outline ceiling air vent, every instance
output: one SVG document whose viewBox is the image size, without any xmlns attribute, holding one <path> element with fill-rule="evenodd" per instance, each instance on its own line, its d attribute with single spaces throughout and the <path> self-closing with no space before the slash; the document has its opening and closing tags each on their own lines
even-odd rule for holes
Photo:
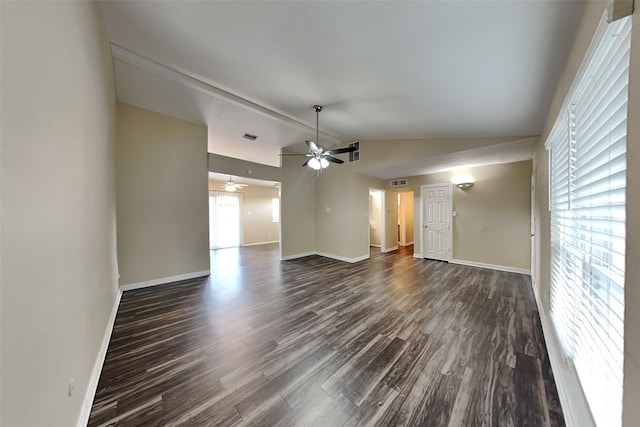
<svg viewBox="0 0 640 427">
<path fill-rule="evenodd" d="M 405 187 L 407 186 L 408 182 L 409 181 L 405 178 L 401 178 L 403 179 L 395 179 L 390 181 L 390 188 Z"/>
<path fill-rule="evenodd" d="M 349 148 L 353 148 L 355 150 L 350 152 L 349 153 L 349 162 L 353 162 L 361 160 L 360 159 L 360 150 L 359 152 L 360 145 L 360 141 L 356 141 L 350 144 L 349 143 Z"/>
<path fill-rule="evenodd" d="M 258 136 L 247 133 L 244 133 L 243 138 L 246 139 L 253 141 L 254 141 L 258 138 L 256 137 Z"/>
</svg>

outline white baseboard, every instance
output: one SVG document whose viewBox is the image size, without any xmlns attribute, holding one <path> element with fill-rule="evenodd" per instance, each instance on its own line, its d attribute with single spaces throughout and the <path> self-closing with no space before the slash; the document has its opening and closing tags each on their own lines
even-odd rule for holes
<svg viewBox="0 0 640 427">
<path fill-rule="evenodd" d="M 423 257 L 421 253 L 414 253 L 413 256 L 415 258 L 423 259 Z"/>
<path fill-rule="evenodd" d="M 410 241 L 412 242 L 408 242 L 404 245 L 406 246 L 409 246 L 414 244 L 414 241 Z"/>
<path fill-rule="evenodd" d="M 353 258 L 349 258 L 331 254 L 320 252 L 316 252 L 317 255 L 337 260 L 350 263 L 354 263 L 370 258 L 370 255 L 368 254 Z"/>
<path fill-rule="evenodd" d="M 359 257 L 353 258 L 349 258 L 317 251 L 308 252 L 281 257 L 281 261 L 285 261 L 315 255 L 321 256 L 345 262 L 354 263 L 370 258 L 370 254 L 363 255 Z"/>
<path fill-rule="evenodd" d="M 180 275 L 162 278 L 141 282 L 123 285 L 119 286 L 121 291 L 125 291 L 149 287 L 180 281 L 202 277 L 211 275 L 209 270 L 207 270 L 197 272 L 189 273 Z"/>
<path fill-rule="evenodd" d="M 379 248 L 382 246 L 378 244 L 370 244 L 370 247 L 375 247 Z"/>
<path fill-rule="evenodd" d="M 380 251 L 383 253 L 391 252 L 397 250 L 398 250 L 398 246 L 397 245 L 392 247 L 386 248 L 383 250 Z"/>
<path fill-rule="evenodd" d="M 530 275 L 531 273 L 530 269 L 523 269 L 514 267 L 499 265 L 489 264 L 470 261 L 457 259 L 452 259 L 448 262 L 455 264 L 477 267 L 503 271 Z"/>
<path fill-rule="evenodd" d="M 541 322 L 545 342 L 551 365 L 556 386 L 562 409 L 565 423 L 567 427 L 595 427 L 595 423 L 593 419 L 581 386 L 578 379 L 576 371 L 572 365 L 563 355 L 560 344 L 550 318 L 545 311 L 543 305 L 537 292 L 534 292 L 537 307 Z"/>
<path fill-rule="evenodd" d="M 316 255 L 316 251 L 309 251 L 311 252 L 307 252 L 290 255 L 285 256 L 281 256 L 281 261 L 285 261 L 290 260 L 301 258 L 309 256 Z"/>
<path fill-rule="evenodd" d="M 275 241 L 270 241 L 254 243 L 240 245 L 243 247 L 255 246 L 268 244 L 279 243 L 279 241 L 277 240 Z"/>
<path fill-rule="evenodd" d="M 92 371 L 89 380 L 85 396 L 83 402 L 80 415 L 77 424 L 78 427 L 86 427 L 89 419 L 92 406 L 98 386 L 99 380 L 106 356 L 115 321 L 119 306 L 122 294 L 122 290 L 118 289 L 107 324 L 101 345 Z"/>
</svg>

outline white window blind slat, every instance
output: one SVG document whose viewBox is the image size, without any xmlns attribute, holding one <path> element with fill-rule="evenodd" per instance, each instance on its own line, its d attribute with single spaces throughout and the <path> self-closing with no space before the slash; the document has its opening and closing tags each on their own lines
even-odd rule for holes
<svg viewBox="0 0 640 427">
<path fill-rule="evenodd" d="M 583 176 L 587 175 L 591 170 L 596 168 L 603 164 L 608 163 L 610 159 L 617 157 L 621 155 L 626 155 L 626 134 L 617 134 L 622 132 L 617 128 L 612 130 L 610 141 L 610 145 L 606 151 L 596 148 L 591 149 L 589 152 L 582 152 L 576 159 L 576 166 L 581 168 L 580 174 Z M 623 130 L 626 129 L 626 120 L 623 125 L 619 127 Z M 626 164 L 625 159 L 622 162 Z"/>
<path fill-rule="evenodd" d="M 586 122 L 583 124 L 578 123 L 577 126 L 579 130 L 578 139 L 581 144 L 585 146 L 584 150 L 589 150 L 592 146 L 597 144 L 602 138 L 607 138 L 612 130 L 620 124 L 626 121 L 626 100 L 612 99 L 615 103 L 611 103 L 606 111 L 601 111 L 601 115 L 593 117 L 592 121 Z M 582 130 L 580 126 L 590 126 Z M 628 87 L 625 86 L 624 90 L 628 92 Z"/>
<path fill-rule="evenodd" d="M 550 178 L 551 244 L 551 317 L 567 357 L 573 362 L 596 424 L 600 426 L 621 425 L 624 330 L 625 218 L 626 192 L 626 141 L 631 19 L 625 18 L 609 25 L 575 89 L 566 109 L 562 111 L 545 145 L 550 149 L 549 174 Z"/>
<path fill-rule="evenodd" d="M 579 132 L 577 137 L 581 145 L 580 149 L 588 150 L 595 145 L 597 146 L 600 141 L 604 138 L 609 138 L 616 134 L 615 128 L 621 124 L 626 122 L 627 107 L 625 102 L 619 105 L 611 104 L 604 115 L 595 117 L 596 124 L 592 124 L 590 128 Z M 577 125 L 578 129 L 581 125 Z M 625 125 L 622 129 L 626 129 Z"/>
</svg>

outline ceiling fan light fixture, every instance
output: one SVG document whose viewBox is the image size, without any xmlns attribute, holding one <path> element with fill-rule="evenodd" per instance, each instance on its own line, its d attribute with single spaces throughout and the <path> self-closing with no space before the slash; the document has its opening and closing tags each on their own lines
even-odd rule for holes
<svg viewBox="0 0 640 427">
<path fill-rule="evenodd" d="M 233 185 L 227 185 L 224 187 L 225 191 L 231 192 L 235 192 L 236 191 L 236 187 Z"/>
<path fill-rule="evenodd" d="M 333 156 L 334 154 L 352 153 L 358 150 L 359 140 L 349 145 L 349 147 L 333 149 L 327 149 L 319 144 L 320 137 L 319 132 L 319 112 L 322 111 L 322 106 L 314 105 L 314 110 L 316 114 L 316 141 L 306 140 L 305 142 L 308 148 L 308 153 L 303 154 L 297 153 L 280 153 L 280 156 L 304 156 L 310 158 L 302 164 L 303 167 L 307 166 L 312 169 L 320 172 L 329 166 L 330 162 L 338 164 L 344 163 L 344 161 Z"/>
<path fill-rule="evenodd" d="M 311 168 L 315 170 L 319 170 L 322 168 L 321 163 L 317 158 L 313 157 L 308 161 L 307 165 Z"/>
</svg>

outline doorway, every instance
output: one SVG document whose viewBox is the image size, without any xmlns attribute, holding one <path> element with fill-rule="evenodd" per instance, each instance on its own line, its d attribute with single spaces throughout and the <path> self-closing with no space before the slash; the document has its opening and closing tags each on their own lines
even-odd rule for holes
<svg viewBox="0 0 640 427">
<path fill-rule="evenodd" d="M 531 201 L 530 234 L 530 252 L 531 272 L 532 284 L 535 290 L 538 291 L 536 264 L 536 203 L 536 195 L 535 182 L 536 172 L 534 168 L 531 179 Z"/>
<path fill-rule="evenodd" d="M 421 235 L 422 257 L 439 260 L 447 261 L 451 260 L 452 248 L 451 211 L 452 206 L 451 195 L 451 184 L 437 184 L 435 185 L 427 185 L 421 186 Z"/>
<path fill-rule="evenodd" d="M 369 247 L 377 247 L 382 249 L 385 241 L 385 229 L 384 212 L 385 194 L 383 190 L 375 189 L 369 189 Z"/>
</svg>

